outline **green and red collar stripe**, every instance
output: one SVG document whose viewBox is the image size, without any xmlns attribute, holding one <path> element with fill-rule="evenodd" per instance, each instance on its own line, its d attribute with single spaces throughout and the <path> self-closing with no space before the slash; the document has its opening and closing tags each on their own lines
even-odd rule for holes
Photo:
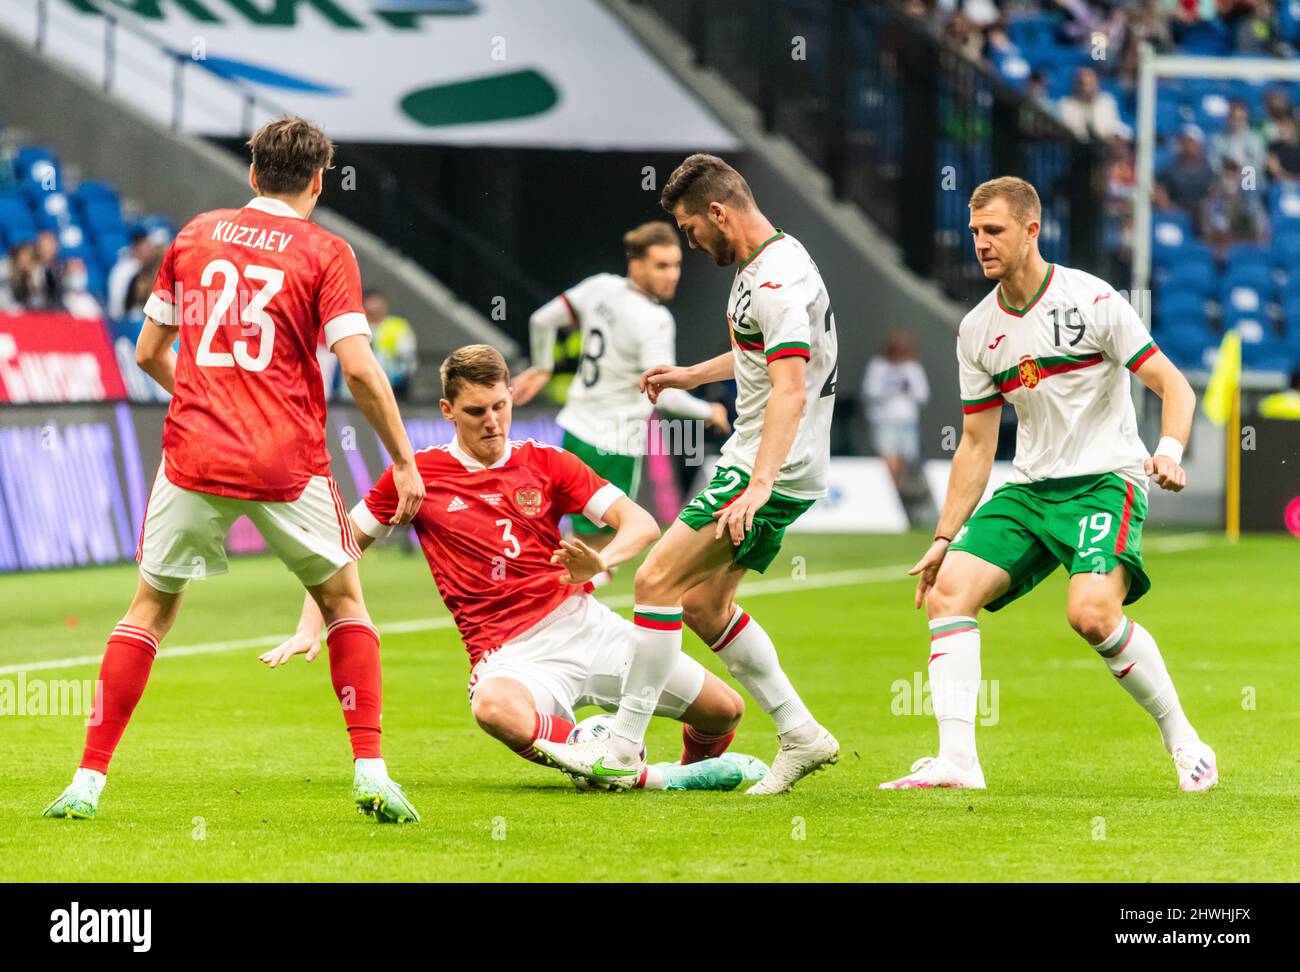
<svg viewBox="0 0 1300 972">
<path fill-rule="evenodd" d="M 742 272 L 749 265 L 765 250 L 768 245 L 785 237 L 783 230 L 777 228 L 776 233 L 761 244 L 737 269 L 737 273 Z"/>
<path fill-rule="evenodd" d="M 663 610 L 652 610 L 634 609 L 634 626 L 664 631 L 680 630 L 682 626 L 682 611 L 679 609 L 675 611 Z"/>
<path fill-rule="evenodd" d="M 996 298 L 998 306 L 1006 313 L 1018 317 L 1022 317 L 1034 307 L 1048 288 L 1054 274 L 1055 264 L 1049 264 L 1047 272 L 1035 295 L 1024 307 L 1019 309 L 1011 307 L 1004 302 L 1000 283 L 996 290 Z"/>
<path fill-rule="evenodd" d="M 1131 357 L 1125 367 L 1134 372 L 1135 372 L 1151 357 L 1159 350 L 1154 341 L 1149 341 Z"/>
<path fill-rule="evenodd" d="M 1002 405 L 1005 401 L 1001 393 L 996 393 L 990 396 L 973 400 L 962 400 L 962 409 L 964 414 L 971 414 Z"/>
<path fill-rule="evenodd" d="M 1034 359 L 1040 381 L 1053 375 L 1074 371 L 1102 363 L 1104 357 L 1099 353 L 1089 355 L 1073 355 L 1051 356 Z M 1023 385 L 1021 365 L 1016 366 L 994 375 L 993 379 L 1003 394 Z"/>
</svg>

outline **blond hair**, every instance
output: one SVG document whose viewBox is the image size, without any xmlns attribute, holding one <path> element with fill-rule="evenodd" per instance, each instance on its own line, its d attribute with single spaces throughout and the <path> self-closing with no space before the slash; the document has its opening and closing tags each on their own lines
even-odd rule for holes
<svg viewBox="0 0 1300 972">
<path fill-rule="evenodd" d="M 443 397 L 453 403 L 465 384 L 470 384 L 491 387 L 500 382 L 510 383 L 509 367 L 500 352 L 487 344 L 476 344 L 462 347 L 453 351 L 442 363 L 439 372 L 443 387 Z"/>
<path fill-rule="evenodd" d="M 1001 198 L 1006 200 L 1012 216 L 1023 226 L 1032 221 L 1041 221 L 1041 206 L 1039 197 L 1033 185 L 1023 179 L 1012 176 L 1003 176 L 985 182 L 976 187 L 969 200 L 969 208 L 973 210 L 985 208 L 996 199 Z"/>
</svg>

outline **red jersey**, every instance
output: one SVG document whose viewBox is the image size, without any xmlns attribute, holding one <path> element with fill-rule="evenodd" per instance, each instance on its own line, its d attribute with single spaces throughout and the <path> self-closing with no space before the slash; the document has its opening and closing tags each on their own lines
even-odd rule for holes
<svg viewBox="0 0 1300 972">
<path fill-rule="evenodd" d="M 181 326 L 174 392 L 163 431 L 166 476 L 174 484 L 193 491 L 259 501 L 296 500 L 312 477 L 329 473 L 330 459 L 325 440 L 325 396 L 316 351 L 321 330 L 330 346 L 345 336 L 370 333 L 362 308 L 360 274 L 354 254 L 344 240 L 300 216 L 282 201 L 259 196 L 241 209 L 219 210 L 198 215 L 180 232 L 164 258 L 145 311 L 158 324 Z"/>
<path fill-rule="evenodd" d="M 564 514 L 585 513 L 598 523 L 609 506 L 624 494 L 571 453 L 530 439 L 509 442 L 501 460 L 486 468 L 462 450 L 455 441 L 414 453 L 427 492 L 413 524 L 439 591 L 460 632 L 473 666 L 479 659 L 537 623 L 571 595 L 591 593 L 593 586 L 560 583 L 566 569 L 549 561 L 561 538 L 559 522 Z M 352 515 L 359 528 L 371 536 L 384 536 L 399 503 L 390 465 Z"/>
</svg>

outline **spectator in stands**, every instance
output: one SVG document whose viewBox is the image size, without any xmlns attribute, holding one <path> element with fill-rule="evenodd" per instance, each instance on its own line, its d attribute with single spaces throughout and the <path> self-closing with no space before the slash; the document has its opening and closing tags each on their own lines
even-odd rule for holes
<svg viewBox="0 0 1300 972">
<path fill-rule="evenodd" d="M 97 318 L 102 317 L 103 313 L 98 301 L 88 292 L 89 279 L 85 261 L 78 257 L 66 260 L 61 280 L 62 300 L 62 308 L 74 316 L 80 317 Z"/>
<path fill-rule="evenodd" d="M 1049 94 L 1046 75 L 1040 70 L 1033 70 L 1029 76 L 1026 87 L 1026 96 L 1033 102 L 1049 114 L 1055 115 L 1056 108 Z"/>
<path fill-rule="evenodd" d="M 8 287 L 10 308 L 19 310 L 28 309 L 33 305 L 34 279 L 37 269 L 34 245 L 29 242 L 21 242 L 14 245 L 9 252 L 8 268 Z"/>
<path fill-rule="evenodd" d="M 1119 76 L 1127 83 L 1135 83 L 1138 75 L 1138 60 L 1141 44 L 1148 43 L 1159 53 L 1166 53 L 1172 50 L 1173 44 L 1167 17 L 1160 7 L 1160 0 L 1137 0 L 1125 9 L 1126 29 L 1120 61 Z"/>
<path fill-rule="evenodd" d="M 944 26 L 943 37 L 946 43 L 970 60 L 978 61 L 982 57 L 984 46 L 984 35 L 977 25 L 962 13 L 958 11 L 950 17 Z"/>
<path fill-rule="evenodd" d="M 415 333 L 408 320 L 391 314 L 387 298 L 378 289 L 369 289 L 363 296 L 363 307 L 372 332 L 372 347 L 387 375 L 396 395 L 400 398 L 405 398 L 409 390 L 409 385 L 417 364 L 417 354 Z"/>
<path fill-rule="evenodd" d="M 38 310 L 57 309 L 62 307 L 61 294 L 62 261 L 59 256 L 59 243 L 57 234 L 51 230 L 41 230 L 37 234 L 34 246 L 35 266 L 32 277 L 32 292 L 27 305 L 29 309 Z"/>
<path fill-rule="evenodd" d="M 1180 133 L 1177 156 L 1157 174 L 1157 179 L 1169 203 L 1190 214 L 1196 214 L 1202 201 L 1216 178 L 1205 157 L 1204 148 L 1204 134 L 1198 126 L 1186 124 Z"/>
<path fill-rule="evenodd" d="M 1244 180 L 1241 167 L 1234 159 L 1226 158 L 1223 163 L 1219 178 L 1215 180 L 1202 203 L 1199 222 L 1204 238 L 1215 249 L 1217 257 L 1222 258 L 1229 245 L 1239 243 L 1264 244 L 1268 239 L 1268 217 L 1260 191 L 1243 187 Z"/>
<path fill-rule="evenodd" d="M 885 461 L 896 486 L 902 489 L 913 468 L 921 459 L 920 409 L 929 399 L 929 387 L 925 372 L 919 360 L 915 339 L 908 331 L 899 330 L 891 334 L 879 353 L 870 359 L 865 373 L 862 394 L 868 420 L 872 428 L 874 448 Z"/>
<path fill-rule="evenodd" d="M 157 233 L 151 234 L 145 229 L 138 227 L 131 232 L 129 247 L 121 255 L 109 272 L 107 284 L 108 315 L 114 319 L 126 316 L 133 282 L 144 264 L 151 262 L 159 248 L 166 245 L 165 236 L 160 240 Z"/>
<path fill-rule="evenodd" d="M 1096 138 L 1105 140 L 1113 137 L 1130 138 L 1131 133 L 1120 117 L 1115 98 L 1108 92 L 1101 90 L 1096 71 L 1090 68 L 1080 68 L 1075 76 L 1071 95 L 1061 99 L 1057 112 L 1059 119 L 1081 139 Z"/>
<path fill-rule="evenodd" d="M 1229 111 L 1226 131 L 1213 136 L 1210 141 L 1209 164 L 1216 171 L 1221 171 L 1226 160 L 1233 160 L 1242 168 L 1250 167 L 1259 186 L 1264 184 L 1267 149 L 1262 137 L 1250 127 L 1248 108 L 1242 101 L 1232 101 Z"/>
<path fill-rule="evenodd" d="M 1221 15 L 1234 40 L 1234 50 L 1239 53 L 1267 54 L 1271 55 L 1278 53 L 1273 21 L 1273 10 L 1267 0 L 1220 0 Z"/>
<path fill-rule="evenodd" d="M 1279 135 L 1277 140 L 1269 144 L 1267 167 L 1271 177 L 1280 180 L 1293 180 L 1300 179 L 1300 141 L 1297 137 L 1297 123 L 1293 117 L 1282 120 L 1278 126 Z"/>
<path fill-rule="evenodd" d="M 1127 20 L 1122 9 L 1117 9 L 1124 6 L 1107 0 L 1056 0 L 1056 5 L 1067 13 L 1070 18 L 1062 30 L 1063 35 L 1072 42 L 1081 45 L 1094 52 L 1093 56 L 1099 65 L 1109 69 L 1118 70 L 1127 31 Z"/>
<path fill-rule="evenodd" d="M 1283 123 L 1295 117 L 1294 109 L 1286 90 L 1281 88 L 1272 88 L 1266 93 L 1264 98 L 1265 116 L 1261 134 L 1266 144 L 1276 141 L 1282 136 L 1281 127 Z"/>
</svg>

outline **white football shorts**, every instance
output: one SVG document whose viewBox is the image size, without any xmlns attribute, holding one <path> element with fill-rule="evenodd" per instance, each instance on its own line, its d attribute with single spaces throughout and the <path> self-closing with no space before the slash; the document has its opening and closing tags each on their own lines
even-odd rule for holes
<svg viewBox="0 0 1300 972">
<path fill-rule="evenodd" d="M 592 596 L 580 593 L 570 596 L 540 622 L 480 659 L 472 672 L 469 687 L 471 703 L 477 686 L 493 678 L 513 678 L 531 690 L 538 711 L 574 720 L 574 711 L 587 705 L 615 712 L 621 699 L 623 680 L 633 654 L 634 625 Z M 706 679 L 703 665 L 681 652 L 658 703 L 656 715 L 678 719 L 698 696 Z"/>
<path fill-rule="evenodd" d="M 335 482 L 328 476 L 313 477 L 295 501 L 269 502 L 233 498 L 188 490 L 174 484 L 165 476 L 165 462 L 160 465 L 147 505 L 136 557 L 144 580 L 160 592 L 179 593 L 193 580 L 229 572 L 224 540 L 233 524 L 240 516 L 247 516 L 282 562 L 307 588 L 322 583 L 361 554 Z"/>
</svg>

